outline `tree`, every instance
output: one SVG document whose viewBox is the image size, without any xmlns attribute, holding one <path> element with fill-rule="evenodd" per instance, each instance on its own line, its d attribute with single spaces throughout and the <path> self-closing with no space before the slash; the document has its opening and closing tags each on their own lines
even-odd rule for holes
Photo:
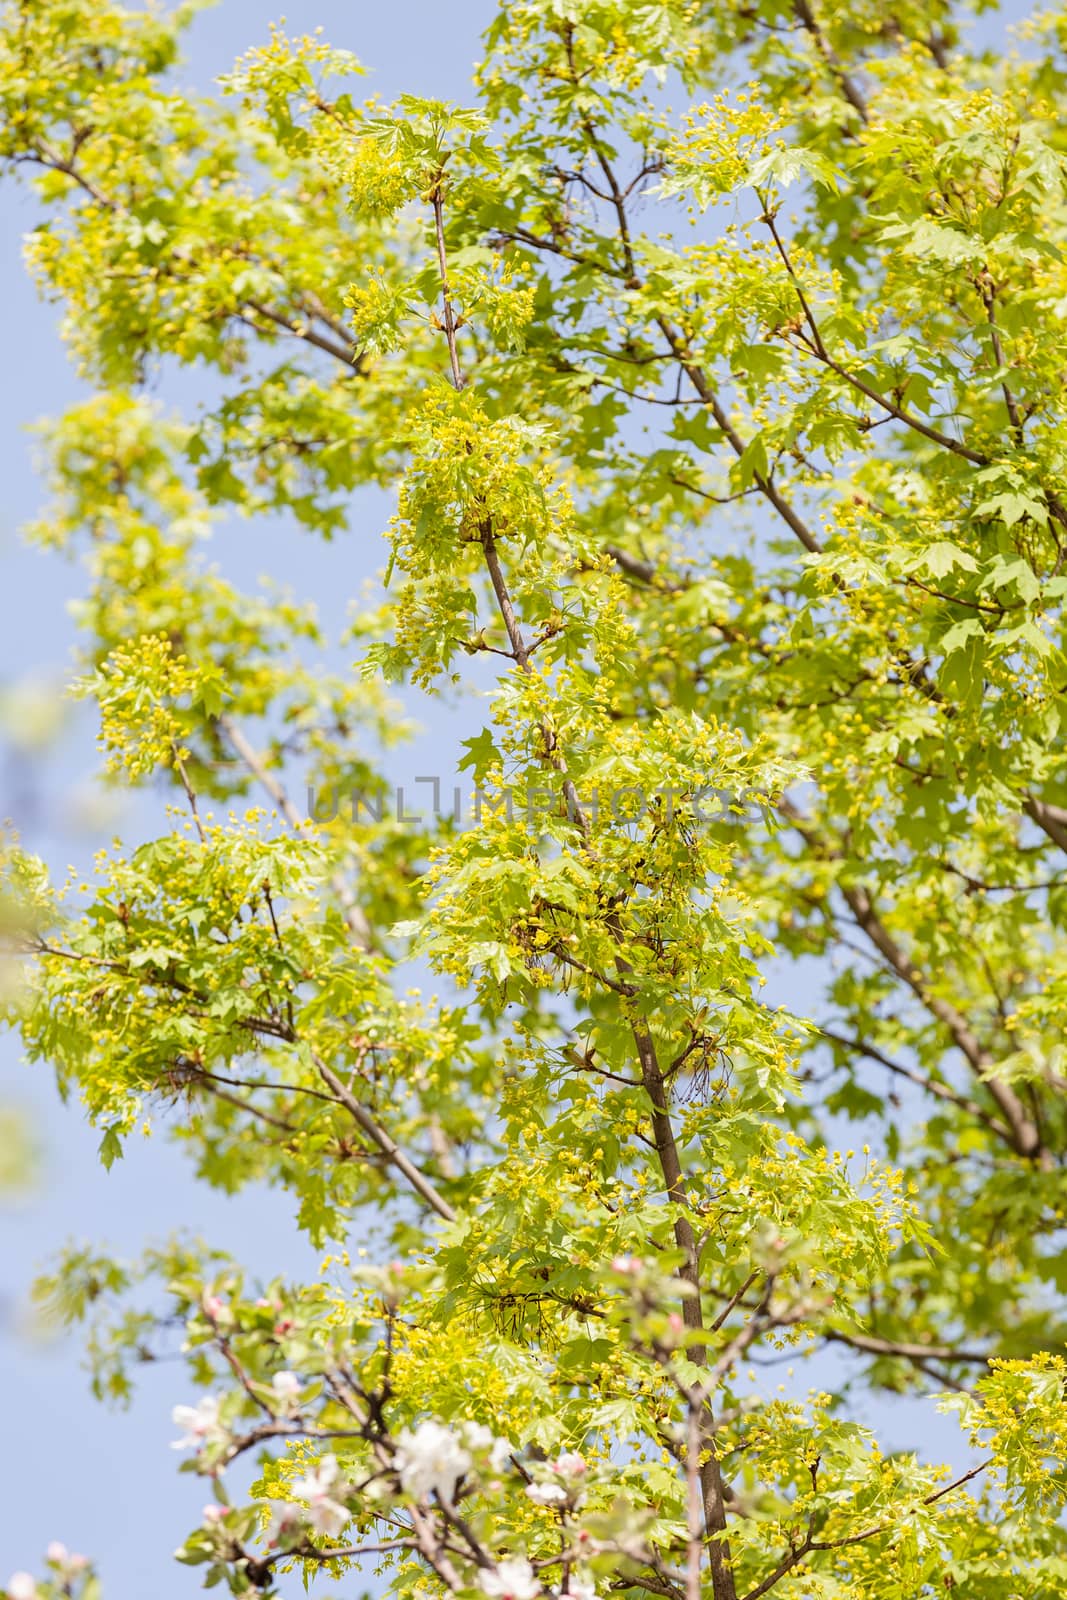
<svg viewBox="0 0 1067 1600">
<path fill-rule="evenodd" d="M 173 72 L 188 11 L 127 10 L 106 0 L 6 0 L 3 35 L 4 157 L 46 207 L 28 259 L 96 393 L 48 430 L 53 502 L 33 534 L 86 563 L 84 694 L 96 701 L 109 771 L 174 801 L 155 839 L 98 857 L 92 886 L 59 888 L 13 841 L 7 855 L 6 938 L 26 959 L 14 1015 L 29 1052 L 81 1096 L 107 1163 L 160 1103 L 207 1183 L 282 1185 L 316 1246 L 375 1239 L 316 1284 L 250 1284 L 237 1263 L 183 1240 L 134 1269 L 87 1251 L 61 1261 L 47 1289 L 67 1319 L 91 1319 L 99 1392 L 122 1398 L 139 1355 L 181 1323 L 193 1398 L 175 1417 L 216 1497 L 179 1555 L 237 1593 L 271 1592 L 281 1574 L 384 1570 L 393 1593 L 589 1596 L 615 1589 L 676 1600 L 1058 1596 L 1067 1572 L 1063 1287 L 1067 786 L 1064 752 L 1067 400 L 1062 345 L 1067 20 L 1034 19 L 1023 57 L 970 51 L 947 5 L 792 0 L 505 0 L 467 109 L 425 100 L 362 103 L 350 54 L 275 31 L 208 101 L 180 92 Z M 362 483 L 396 489 L 383 601 L 353 626 L 359 677 L 317 672 L 320 629 L 295 602 L 241 595 L 200 559 L 200 538 L 219 511 L 285 512 L 334 545 L 341 586 Z M 391 814 L 375 750 L 391 729 L 390 682 L 450 693 L 470 665 L 495 669 L 491 719 L 465 746 L 476 803 L 420 832 Z M 963 1475 L 880 1447 L 849 1411 L 857 1389 L 942 1396 L 976 1451 Z M 830 1392 L 803 1400 L 744 1372 L 750 1359 L 834 1353 Z M 45 1580 L 15 1575 L 10 1599 L 96 1591 L 91 1569 L 54 1548 Z M 763 978 L 789 960 L 812 978 L 810 1017 L 763 1000 Z M 196 421 L 165 415 L 144 396 L 185 365 L 202 390 Z M 432 1005 L 405 992 L 412 958 L 428 961 L 447 989 Z M 254 1453 L 259 1478 L 231 1503 L 223 1468 Z M 308 772 L 320 803 L 309 822 L 292 783 Z"/>
</svg>

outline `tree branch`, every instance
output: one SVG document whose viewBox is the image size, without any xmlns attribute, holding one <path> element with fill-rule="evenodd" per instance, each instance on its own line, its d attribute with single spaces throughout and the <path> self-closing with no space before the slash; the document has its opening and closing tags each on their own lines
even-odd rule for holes
<svg viewBox="0 0 1067 1600">
<path fill-rule="evenodd" d="M 456 1213 L 431 1182 L 410 1160 L 395 1141 L 348 1089 L 340 1078 L 318 1054 L 312 1051 L 311 1056 L 322 1079 L 360 1127 L 382 1151 L 415 1190 L 438 1215 L 448 1222 L 456 1221 Z"/>
</svg>

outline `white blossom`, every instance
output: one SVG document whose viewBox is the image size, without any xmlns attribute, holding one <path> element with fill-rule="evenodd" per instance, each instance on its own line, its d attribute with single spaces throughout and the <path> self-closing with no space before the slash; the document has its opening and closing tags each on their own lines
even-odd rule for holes
<svg viewBox="0 0 1067 1600">
<path fill-rule="evenodd" d="M 494 1435 L 490 1429 L 482 1424 L 469 1421 L 463 1424 L 462 1431 L 464 1442 L 473 1451 L 487 1453 L 489 1469 L 495 1474 L 501 1472 L 507 1464 L 514 1448 L 509 1441 Z"/>
<path fill-rule="evenodd" d="M 546 1464 L 544 1470 L 553 1476 L 547 1481 L 539 1481 L 528 1485 L 526 1492 L 530 1499 L 541 1506 L 560 1506 L 566 1504 L 576 1507 L 585 1499 L 581 1484 L 588 1470 L 587 1463 L 581 1455 L 575 1452 L 566 1452 Z"/>
<path fill-rule="evenodd" d="M 73 1553 L 60 1541 L 51 1541 L 47 1547 L 45 1554 L 45 1558 L 48 1563 L 60 1569 L 65 1577 L 72 1576 L 85 1569 L 88 1565 L 88 1560 L 84 1555 Z"/>
<path fill-rule="evenodd" d="M 495 1569 L 480 1572 L 478 1581 L 483 1593 L 495 1600 L 533 1600 L 540 1592 L 540 1583 L 529 1562 L 525 1558 L 515 1557 L 500 1561 Z"/>
<path fill-rule="evenodd" d="M 212 1524 L 220 1522 L 224 1519 L 227 1513 L 227 1508 L 214 1502 L 203 1507 L 202 1517 L 204 1524 Z"/>
<path fill-rule="evenodd" d="M 308 1507 L 307 1520 L 316 1531 L 331 1537 L 337 1537 L 349 1521 L 349 1512 L 345 1506 L 325 1496 L 310 1503 Z"/>
<path fill-rule="evenodd" d="M 172 1421 L 185 1431 L 181 1438 L 172 1442 L 172 1448 L 179 1449 L 190 1447 L 198 1448 L 205 1443 L 217 1441 L 226 1437 L 226 1431 L 219 1419 L 219 1400 L 212 1396 L 206 1396 L 196 1406 L 178 1405 L 172 1409 Z"/>
<path fill-rule="evenodd" d="M 284 1503 L 273 1508 L 268 1538 L 269 1545 L 276 1545 L 280 1540 L 296 1530 L 302 1525 L 304 1518 L 304 1509 L 290 1503 Z"/>
<path fill-rule="evenodd" d="M 642 1271 L 644 1264 L 640 1258 L 630 1254 L 624 1254 L 613 1258 L 611 1265 L 612 1269 L 619 1274 L 630 1276 L 636 1276 Z"/>
<path fill-rule="evenodd" d="M 568 1493 L 561 1485 L 552 1483 L 531 1483 L 526 1490 L 527 1496 L 536 1503 L 543 1506 L 560 1505 L 565 1504 L 568 1498 Z"/>
<path fill-rule="evenodd" d="M 425 1499 L 434 1491 L 442 1501 L 452 1502 L 458 1482 L 471 1467 L 471 1456 L 452 1430 L 433 1420 L 425 1420 L 414 1431 L 404 1430 L 398 1435 L 395 1464 L 403 1489 L 417 1500 Z"/>
<path fill-rule="evenodd" d="M 289 1370 L 275 1373 L 271 1381 L 274 1397 L 280 1409 L 287 1412 L 298 1409 L 299 1394 L 303 1386 L 298 1376 Z"/>
<path fill-rule="evenodd" d="M 330 1454 L 323 1458 L 318 1467 L 292 1485 L 293 1496 L 307 1504 L 306 1519 L 316 1531 L 332 1536 L 339 1534 L 349 1520 L 350 1513 L 345 1506 L 332 1496 L 331 1491 L 337 1486 L 344 1492 L 344 1484 L 339 1482 L 339 1469 L 335 1458 Z"/>
<path fill-rule="evenodd" d="M 17 1571 L 9 1579 L 6 1586 L 6 1593 L 10 1600 L 38 1600 L 39 1593 L 35 1580 L 32 1575 L 24 1571 Z"/>
<path fill-rule="evenodd" d="M 572 1600 L 598 1600 L 595 1582 L 588 1575 L 572 1572 L 569 1577 L 568 1592 Z"/>
<path fill-rule="evenodd" d="M 322 1458 L 317 1467 L 313 1468 L 306 1476 L 293 1485 L 293 1492 L 297 1497 L 306 1499 L 313 1495 L 327 1492 L 338 1480 L 340 1472 L 335 1456 L 328 1454 Z"/>
</svg>

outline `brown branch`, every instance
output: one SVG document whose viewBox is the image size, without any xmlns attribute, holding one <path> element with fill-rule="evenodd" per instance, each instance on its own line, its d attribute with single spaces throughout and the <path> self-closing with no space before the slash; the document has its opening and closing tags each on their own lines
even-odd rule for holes
<svg viewBox="0 0 1067 1600">
<path fill-rule="evenodd" d="M 771 1574 L 743 1596 L 741 1600 L 759 1600 L 812 1552 L 831 1552 L 851 1547 L 894 1529 L 899 1523 L 887 1521 L 853 1535 L 836 1540 L 824 1541 L 815 1540 L 810 1529 L 801 1544 L 787 1554 Z M 971 1481 L 994 1463 L 992 1458 L 981 1463 L 941 1489 L 923 1498 L 921 1505 L 930 1507 Z"/>
<path fill-rule="evenodd" d="M 85 192 L 93 201 L 104 209 L 114 212 L 119 209 L 118 203 L 103 192 L 75 166 L 73 160 L 60 157 L 42 141 L 35 150 L 29 152 L 23 157 L 15 157 L 16 163 L 28 161 L 67 176 Z"/>
<path fill-rule="evenodd" d="M 609 276 L 626 282 L 629 276 L 624 270 L 585 254 L 567 249 L 556 240 L 542 236 L 520 227 L 514 227 L 509 230 L 504 230 L 494 237 L 502 241 L 520 244 L 556 255 L 577 265 L 591 267 Z"/>
<path fill-rule="evenodd" d="M 300 1130 L 292 1124 L 235 1095 L 230 1094 L 207 1074 L 198 1074 L 194 1081 L 201 1084 L 214 1097 L 229 1104 L 278 1129 L 291 1136 L 297 1134 Z"/>
<path fill-rule="evenodd" d="M 996 287 L 987 273 L 982 273 L 979 282 L 979 292 L 986 309 L 992 351 L 999 370 L 1005 370 L 1006 363 L 995 313 Z M 1025 420 L 1021 413 L 1015 395 L 1005 378 L 1000 384 L 1007 412 L 1017 446 L 1022 448 L 1024 444 L 1024 430 Z"/>
<path fill-rule="evenodd" d="M 965 1017 L 950 1001 L 932 990 L 923 973 L 882 922 L 868 890 L 839 882 L 838 887 L 858 926 L 898 978 L 902 980 L 946 1031 L 994 1100 L 1010 1131 L 1012 1146 L 1018 1154 L 1029 1159 L 1043 1158 L 1045 1154 L 1040 1133 L 1012 1088 L 992 1075 L 996 1059 L 983 1045 Z M 809 821 L 787 797 L 782 796 L 778 808 L 817 855 L 840 859 L 840 852 L 831 851 L 818 837 Z"/>
<path fill-rule="evenodd" d="M 617 546 L 609 545 L 604 547 L 604 551 L 622 572 L 640 582 L 663 593 L 672 594 L 684 592 L 689 586 L 688 581 L 664 579 L 654 564 L 634 556 Z"/>
<path fill-rule="evenodd" d="M 336 1097 L 305 1085 L 259 1081 L 233 1078 L 210 1072 L 203 1068 L 196 1068 L 196 1076 L 232 1087 L 262 1090 L 278 1094 L 302 1094 L 316 1099 L 325 1104 L 336 1106 L 340 1103 Z"/>
<path fill-rule="evenodd" d="M 707 379 L 702 367 L 691 359 L 681 333 L 673 327 L 665 317 L 658 316 L 657 323 L 675 353 L 676 357 L 736 455 L 740 458 L 744 453 L 746 446 Z M 754 472 L 753 480 L 760 492 L 774 508 L 807 550 L 811 553 L 821 553 L 822 546 L 788 500 L 783 496 L 770 479 L 761 473 Z"/>
<path fill-rule="evenodd" d="M 700 1459 L 702 1443 L 702 1403 L 694 1396 L 689 1401 L 687 1409 L 687 1428 L 685 1456 L 687 1523 L 686 1600 L 701 1600 L 702 1582 L 704 1510 L 700 1470 Z"/>
<path fill-rule="evenodd" d="M 742 1302 L 744 1296 L 760 1274 L 758 1268 L 748 1275 L 738 1290 L 727 1300 L 723 1309 L 710 1325 L 709 1333 L 717 1332 L 725 1323 L 734 1309 Z"/>
<path fill-rule="evenodd" d="M 741 1600 L 758 1600 L 772 1589 L 790 1572 L 805 1559 L 815 1546 L 813 1535 L 810 1528 L 803 1541 L 783 1557 L 776 1568 L 763 1580 L 743 1596 Z"/>
<path fill-rule="evenodd" d="M 798 331 L 801 347 L 893 418 L 945 449 L 979 466 L 988 465 L 990 458 L 935 428 L 905 409 L 898 401 L 886 397 L 857 375 L 851 372 L 832 357 L 822 337 L 819 327 L 771 214 L 766 212 L 761 219 L 769 228 L 794 290 L 809 330 L 809 337 Z M 795 4 L 803 4 L 805 0 L 795 0 Z"/>
<path fill-rule="evenodd" d="M 456 1220 L 456 1213 L 431 1182 L 410 1160 L 397 1143 L 355 1097 L 329 1065 L 312 1050 L 311 1057 L 322 1079 L 357 1123 L 408 1181 L 412 1187 L 440 1217 L 449 1222 Z"/>
<path fill-rule="evenodd" d="M 266 792 L 288 824 L 297 832 L 306 832 L 306 824 L 281 783 L 254 749 L 237 723 L 224 712 L 217 719 L 218 725 L 252 776 Z M 363 949 L 370 949 L 372 942 L 370 924 L 356 901 L 351 889 L 339 872 L 331 877 L 331 886 L 341 905 L 343 915 L 355 942 Z"/>
<path fill-rule="evenodd" d="M 643 1024 L 631 1018 L 630 1025 L 641 1068 L 642 1081 L 650 1102 L 654 1142 L 667 1194 L 676 1209 L 673 1232 L 686 1261 L 682 1272 L 694 1291 L 682 1299 L 683 1322 L 692 1331 L 704 1335 L 699 1286 L 699 1262 L 695 1236 L 688 1215 L 683 1173 L 668 1107 L 666 1084 L 651 1035 Z M 701 1411 L 705 1459 L 701 1467 L 701 1486 L 714 1600 L 736 1600 L 736 1589 L 726 1535 L 727 1525 L 724 1483 L 714 1441 L 715 1426 L 709 1400 L 703 1400 Z M 489 577 L 518 672 L 526 676 L 531 672 L 528 649 L 500 562 L 491 521 L 486 520 L 481 529 L 481 541 Z M 452 384 L 458 392 L 465 385 L 455 340 L 455 322 L 451 299 L 443 218 L 443 203 L 440 176 L 431 194 L 441 286 L 444 328 L 448 342 Z M 587 851 L 591 851 L 590 827 L 550 726 L 542 719 L 540 729 L 546 758 L 560 775 L 569 811 Z M 707 1364 L 706 1341 L 692 1345 L 689 1356 L 698 1366 Z M 621 982 L 627 983 L 632 970 L 620 951 L 615 964 Z M 618 944 L 623 944 L 621 927 L 616 917 L 611 929 Z M 612 188 L 619 192 L 612 175 Z"/>
<path fill-rule="evenodd" d="M 1018 1154 L 1028 1158 L 1038 1157 L 1044 1152 L 1040 1133 L 1012 1088 L 992 1075 L 996 1059 L 982 1044 L 966 1018 L 951 1002 L 931 989 L 922 973 L 880 920 L 867 890 L 839 884 L 839 888 L 858 925 L 891 967 L 935 1018 L 942 1024 L 975 1073 L 982 1080 L 1010 1129 L 1012 1142 Z"/>
<path fill-rule="evenodd" d="M 1011 1142 L 1012 1136 L 1010 1128 L 1000 1122 L 973 1100 L 954 1091 L 949 1086 L 897 1062 L 868 1041 L 848 1036 L 826 1027 L 818 1027 L 819 1034 L 828 1041 L 866 1057 L 938 1098 L 954 1104 L 960 1109 L 980 1120 L 999 1136 Z"/>
<path fill-rule="evenodd" d="M 930 1361 L 947 1361 L 986 1367 L 991 1356 L 980 1351 L 941 1345 L 927 1345 L 904 1341 L 896 1341 L 856 1332 L 837 1329 L 820 1329 L 820 1336 L 828 1341 L 842 1343 L 869 1354 L 879 1355 L 917 1362 Z"/>
<path fill-rule="evenodd" d="M 1045 802 L 1035 795 L 1027 795 L 1024 800 L 1023 808 L 1026 813 L 1062 851 L 1067 852 L 1067 810 Z"/>
<path fill-rule="evenodd" d="M 314 330 L 258 301 L 249 300 L 245 302 L 253 312 L 287 332 L 326 353 L 358 373 L 363 372 L 364 360 L 362 353 L 346 348 L 335 340 L 318 333 Z"/>
<path fill-rule="evenodd" d="M 196 794 L 191 785 L 184 762 L 178 746 L 172 742 L 172 755 L 174 766 L 178 773 L 185 794 L 201 845 L 206 845 L 206 835 L 199 814 Z"/>
<path fill-rule="evenodd" d="M 883 395 L 859 376 L 851 372 L 830 356 L 820 340 L 818 344 L 799 333 L 802 347 L 850 386 L 884 410 L 888 415 L 944 449 L 978 466 L 987 466 L 990 462 L 989 456 L 942 432 L 905 409 L 900 403 Z"/>
<path fill-rule="evenodd" d="M 869 122 L 869 114 L 865 98 L 835 53 L 822 31 L 809 0 L 792 0 L 795 15 L 812 38 L 820 55 L 839 85 L 847 101 L 858 114 L 865 125 Z"/>
<path fill-rule="evenodd" d="M 431 196 L 435 229 L 435 238 L 442 296 L 444 327 L 448 348 L 452 380 L 457 393 L 463 388 L 464 382 L 459 360 L 456 335 L 457 327 L 449 279 L 443 217 L 443 172 L 438 172 Z"/>
</svg>

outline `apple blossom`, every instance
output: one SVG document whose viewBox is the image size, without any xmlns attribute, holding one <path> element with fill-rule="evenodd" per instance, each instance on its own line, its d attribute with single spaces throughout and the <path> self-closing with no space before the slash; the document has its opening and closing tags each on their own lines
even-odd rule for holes
<svg viewBox="0 0 1067 1600">
<path fill-rule="evenodd" d="M 334 1456 L 326 1455 L 317 1467 L 292 1485 L 292 1492 L 295 1498 L 307 1504 L 306 1518 L 318 1532 L 336 1536 L 348 1522 L 350 1514 L 346 1507 L 333 1498 L 330 1491 L 336 1486 L 341 1493 L 345 1492 L 346 1486 L 340 1476 L 338 1465 Z"/>
<path fill-rule="evenodd" d="M 514 1448 L 509 1441 L 493 1434 L 492 1430 L 479 1423 L 469 1421 L 464 1423 L 461 1430 L 464 1441 L 470 1450 L 487 1454 L 490 1472 L 499 1473 L 506 1467 Z"/>
<path fill-rule="evenodd" d="M 6 1593 L 9 1600 L 38 1600 L 39 1594 L 35 1579 L 27 1571 L 17 1571 L 10 1577 L 6 1586 Z"/>
<path fill-rule="evenodd" d="M 588 1575 L 571 1571 L 566 1593 L 574 1600 L 597 1600 L 597 1591 L 595 1583 Z"/>
<path fill-rule="evenodd" d="M 51 1565 L 60 1569 L 64 1577 L 70 1577 L 84 1570 L 88 1565 L 88 1558 L 81 1554 L 71 1552 L 62 1541 L 52 1541 L 47 1547 L 45 1554 L 46 1561 Z"/>
<path fill-rule="evenodd" d="M 303 1385 L 297 1375 L 290 1371 L 282 1371 L 275 1374 L 270 1382 L 276 1404 L 282 1412 L 289 1413 L 299 1410 L 299 1398 Z"/>
<path fill-rule="evenodd" d="M 533 1483 L 527 1486 L 526 1493 L 531 1500 L 542 1506 L 559 1505 L 565 1504 L 568 1498 L 567 1491 L 558 1484 L 550 1483 Z"/>
<path fill-rule="evenodd" d="M 540 1481 L 527 1486 L 527 1496 L 536 1503 L 545 1506 L 569 1503 L 573 1506 L 579 1505 L 585 1497 L 579 1484 L 588 1472 L 587 1463 L 581 1455 L 574 1452 L 565 1452 L 542 1468 L 561 1481 Z"/>
<path fill-rule="evenodd" d="M 541 1591 L 541 1585 L 529 1561 L 521 1557 L 514 1557 L 500 1561 L 494 1569 L 480 1572 L 478 1576 L 479 1585 L 484 1593 L 496 1600 L 533 1600 Z"/>
<path fill-rule="evenodd" d="M 281 1503 L 273 1506 L 268 1534 L 268 1545 L 275 1546 L 301 1527 L 305 1516 L 304 1509 L 291 1503 Z"/>
<path fill-rule="evenodd" d="M 425 1420 L 413 1431 L 405 1429 L 398 1435 L 395 1464 L 403 1489 L 417 1500 L 426 1499 L 432 1491 L 443 1501 L 452 1502 L 459 1481 L 472 1465 L 471 1457 L 452 1430 L 433 1420 Z"/>
<path fill-rule="evenodd" d="M 643 1270 L 644 1262 L 638 1257 L 631 1255 L 619 1255 L 612 1259 L 611 1267 L 614 1272 L 627 1276 L 636 1276 Z"/>
<path fill-rule="evenodd" d="M 202 1515 L 203 1521 L 208 1524 L 217 1523 L 225 1519 L 227 1512 L 227 1508 L 221 1505 L 214 1503 L 210 1503 L 203 1508 Z"/>
<path fill-rule="evenodd" d="M 179 1449 L 190 1447 L 200 1448 L 205 1443 L 216 1442 L 226 1437 L 226 1430 L 219 1420 L 220 1401 L 216 1396 L 206 1396 L 194 1407 L 186 1405 L 176 1405 L 172 1411 L 172 1421 L 185 1431 L 181 1438 L 172 1442 L 172 1448 Z"/>
</svg>

